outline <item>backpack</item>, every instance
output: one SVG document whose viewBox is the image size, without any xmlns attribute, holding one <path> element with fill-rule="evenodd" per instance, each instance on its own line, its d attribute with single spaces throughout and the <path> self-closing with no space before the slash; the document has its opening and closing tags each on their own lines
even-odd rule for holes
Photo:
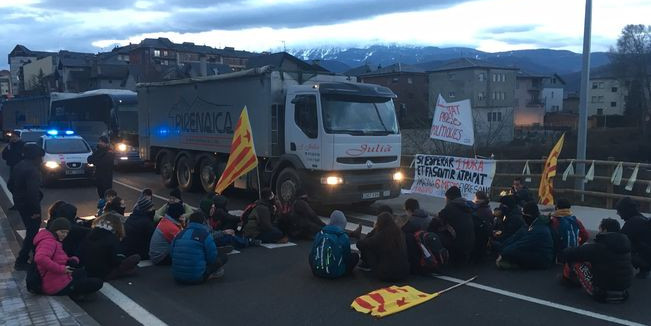
<svg viewBox="0 0 651 326">
<path fill-rule="evenodd" d="M 238 232 L 243 230 L 244 227 L 248 222 L 249 217 L 252 212 L 255 208 L 257 203 L 253 202 L 255 203 L 248 204 L 245 208 L 240 218 L 240 224 L 237 229 Z"/>
<path fill-rule="evenodd" d="M 310 254 L 309 261 L 312 271 L 315 276 L 333 279 L 342 276 L 346 273 L 346 266 L 343 255 L 344 253 L 344 249 L 338 240 L 339 234 L 329 232 L 322 230 L 316 235 Z"/>
<path fill-rule="evenodd" d="M 562 250 L 566 248 L 574 248 L 579 246 L 579 235 L 580 231 L 579 226 L 577 220 L 575 216 L 566 216 L 562 217 L 559 217 L 559 225 L 558 229 L 557 234 L 559 241 L 559 249 Z"/>
<path fill-rule="evenodd" d="M 38 271 L 36 263 L 32 263 L 27 271 L 25 280 L 27 289 L 30 293 L 37 294 L 42 294 L 42 278 L 39 271 Z"/>
<path fill-rule="evenodd" d="M 439 235 L 433 232 L 418 231 L 413 235 L 420 249 L 420 254 L 419 265 L 422 271 L 429 273 L 438 271 L 443 265 L 447 264 L 449 257 L 449 251 L 444 247 Z"/>
</svg>

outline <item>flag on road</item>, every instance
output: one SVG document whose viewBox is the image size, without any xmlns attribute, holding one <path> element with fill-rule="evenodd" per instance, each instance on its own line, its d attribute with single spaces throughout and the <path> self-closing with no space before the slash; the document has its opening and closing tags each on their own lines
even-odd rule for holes
<svg viewBox="0 0 651 326">
<path fill-rule="evenodd" d="M 550 154 L 546 161 L 542 175 L 538 193 L 540 199 L 540 203 L 544 205 L 554 205 L 553 188 L 553 179 L 556 175 L 558 157 L 562 149 L 564 142 L 564 134 L 563 134 L 550 153 Z"/>
<path fill-rule="evenodd" d="M 235 131 L 233 136 L 229 158 L 223 173 L 220 177 L 215 188 L 215 192 L 220 194 L 239 177 L 247 173 L 258 166 L 258 161 L 255 151 L 252 132 L 249 120 L 247 108 L 244 107 L 236 125 Z"/>
</svg>

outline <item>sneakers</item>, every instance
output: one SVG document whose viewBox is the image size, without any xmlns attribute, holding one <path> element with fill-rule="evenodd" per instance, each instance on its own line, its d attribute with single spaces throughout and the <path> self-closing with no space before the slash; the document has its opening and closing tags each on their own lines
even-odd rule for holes
<svg viewBox="0 0 651 326">
<path fill-rule="evenodd" d="M 230 245 L 224 245 L 226 246 L 221 246 L 217 248 L 219 252 L 224 252 L 222 253 L 227 254 L 233 251 L 234 249 L 234 247 Z"/>
<path fill-rule="evenodd" d="M 225 273 L 225 271 L 223 267 L 220 267 L 217 271 L 213 273 L 208 276 L 208 280 L 213 279 L 217 279 L 223 277 Z"/>
<path fill-rule="evenodd" d="M 360 239 L 362 234 L 362 224 L 359 224 L 357 228 L 353 231 L 350 234 L 350 236 L 355 238 Z"/>
<path fill-rule="evenodd" d="M 32 265 L 26 262 L 20 262 L 16 261 L 14 265 L 14 269 L 17 271 L 28 271 L 31 266 Z"/>
<path fill-rule="evenodd" d="M 361 270 L 362 271 L 369 272 L 371 271 L 371 267 L 366 263 L 363 261 L 362 261 L 357 265 L 357 269 Z"/>
</svg>

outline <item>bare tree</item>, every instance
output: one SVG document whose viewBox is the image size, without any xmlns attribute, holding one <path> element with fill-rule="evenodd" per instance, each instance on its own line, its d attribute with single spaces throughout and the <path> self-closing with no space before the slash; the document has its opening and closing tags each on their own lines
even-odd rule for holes
<svg viewBox="0 0 651 326">
<path fill-rule="evenodd" d="M 475 131 L 475 147 L 474 145 L 475 152 L 483 148 L 489 148 L 502 142 L 506 132 L 513 129 L 513 110 L 502 110 L 498 111 L 501 115 L 501 119 L 491 119 L 491 121 L 486 117 L 484 115 L 493 113 L 491 111 L 481 109 L 483 110 L 473 110 L 473 123 Z"/>
</svg>

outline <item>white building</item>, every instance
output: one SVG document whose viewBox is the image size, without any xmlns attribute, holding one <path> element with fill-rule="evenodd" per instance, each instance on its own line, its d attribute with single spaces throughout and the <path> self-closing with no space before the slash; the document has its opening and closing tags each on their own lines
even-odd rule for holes
<svg viewBox="0 0 651 326">
<path fill-rule="evenodd" d="M 627 95 L 627 91 L 625 83 L 617 78 L 606 75 L 599 76 L 596 76 L 590 79 L 588 105 L 588 115 L 593 116 L 624 115 L 625 102 Z"/>
<path fill-rule="evenodd" d="M 552 75 L 544 78 L 542 84 L 542 100 L 544 104 L 545 108 L 545 112 L 559 112 L 563 111 L 563 103 L 565 82 L 556 74 Z"/>
</svg>

